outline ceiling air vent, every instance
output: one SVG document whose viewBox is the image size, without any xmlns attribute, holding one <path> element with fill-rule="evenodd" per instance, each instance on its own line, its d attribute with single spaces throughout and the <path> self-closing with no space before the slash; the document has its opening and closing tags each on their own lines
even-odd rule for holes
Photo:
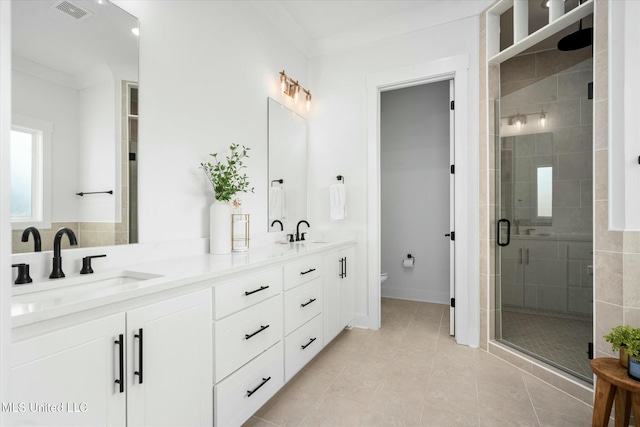
<svg viewBox="0 0 640 427">
<path fill-rule="evenodd" d="M 81 7 L 67 0 L 64 0 L 53 3 L 52 7 L 72 17 L 78 21 L 82 21 L 90 17 L 93 13 L 88 10 Z"/>
</svg>

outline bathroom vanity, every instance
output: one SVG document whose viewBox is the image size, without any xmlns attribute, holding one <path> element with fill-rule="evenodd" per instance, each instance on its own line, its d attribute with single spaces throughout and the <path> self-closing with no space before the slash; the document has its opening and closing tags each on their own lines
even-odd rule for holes
<svg viewBox="0 0 640 427">
<path fill-rule="evenodd" d="M 271 243 L 243 254 L 203 255 L 127 266 L 127 269 L 84 276 L 72 275 L 65 279 L 35 281 L 32 285 L 15 287 L 12 305 L 13 332 L 12 367 L 12 424 L 47 425 L 145 425 L 218 426 L 241 425 L 319 352 L 354 316 L 353 282 L 354 244 L 351 239 L 328 243 Z"/>
</svg>

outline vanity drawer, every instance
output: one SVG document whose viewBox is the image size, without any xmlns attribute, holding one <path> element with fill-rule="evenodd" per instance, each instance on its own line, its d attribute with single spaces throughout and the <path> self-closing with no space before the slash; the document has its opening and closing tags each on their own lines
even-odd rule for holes
<svg viewBox="0 0 640 427">
<path fill-rule="evenodd" d="M 318 278 L 310 282 L 289 291 L 285 292 L 284 301 L 284 334 L 287 335 L 321 312 L 323 304 L 322 297 L 322 279 Z"/>
<path fill-rule="evenodd" d="M 322 272 L 322 257 L 317 255 L 306 257 L 300 261 L 293 263 L 284 266 L 284 289 L 287 290 L 320 277 Z"/>
<path fill-rule="evenodd" d="M 214 426 L 240 426 L 248 419 L 282 387 L 284 382 L 283 367 L 283 345 L 281 341 L 214 387 Z"/>
<path fill-rule="evenodd" d="M 297 372 L 316 356 L 323 347 L 323 326 L 322 315 L 320 314 L 294 332 L 285 339 L 285 381 L 289 381 Z"/>
<path fill-rule="evenodd" d="M 282 292 L 282 267 L 270 270 L 227 282 L 213 287 L 213 317 L 217 320 L 256 304 Z"/>
<path fill-rule="evenodd" d="M 214 382 L 218 382 L 277 342 L 282 339 L 282 299 L 278 295 L 268 300 L 234 314 L 214 323 L 213 329 L 215 346 L 214 351 Z"/>
</svg>

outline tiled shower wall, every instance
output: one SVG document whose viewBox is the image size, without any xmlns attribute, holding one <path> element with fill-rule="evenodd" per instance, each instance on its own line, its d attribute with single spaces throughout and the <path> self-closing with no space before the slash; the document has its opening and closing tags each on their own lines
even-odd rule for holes
<svg viewBox="0 0 640 427">
<path fill-rule="evenodd" d="M 594 73 L 594 156 L 593 160 L 594 176 L 594 314 L 596 357 L 615 356 L 610 346 L 602 337 L 614 326 L 625 323 L 640 327 L 640 232 L 609 230 L 608 209 L 609 122 L 608 111 L 609 96 L 608 89 L 608 18 L 609 0 L 595 0 Z M 563 379 L 562 374 L 553 374 L 553 369 L 491 343 L 494 337 L 496 312 L 495 293 L 497 278 L 495 272 L 495 160 L 495 137 L 493 104 L 500 94 L 500 66 L 486 63 L 486 12 L 480 16 L 480 171 L 480 250 L 481 348 L 488 350 L 546 381 L 551 383 L 588 403 L 592 401 L 592 393 L 570 380 Z"/>
</svg>

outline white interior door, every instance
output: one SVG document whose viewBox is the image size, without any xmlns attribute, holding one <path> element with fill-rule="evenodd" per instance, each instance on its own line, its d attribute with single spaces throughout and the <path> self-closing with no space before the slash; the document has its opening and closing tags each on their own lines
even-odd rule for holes
<svg viewBox="0 0 640 427">
<path fill-rule="evenodd" d="M 449 274 L 450 288 L 450 295 L 451 299 L 450 306 L 450 335 L 455 337 L 455 117 L 454 110 L 455 106 L 454 95 L 454 80 L 452 78 L 449 83 L 451 105 L 450 109 L 449 124 L 450 130 L 449 134 L 450 140 L 450 159 L 451 169 L 449 189 L 450 193 L 450 204 L 449 208 L 451 237 L 449 250 L 450 250 L 449 260 L 450 276 Z"/>
</svg>

